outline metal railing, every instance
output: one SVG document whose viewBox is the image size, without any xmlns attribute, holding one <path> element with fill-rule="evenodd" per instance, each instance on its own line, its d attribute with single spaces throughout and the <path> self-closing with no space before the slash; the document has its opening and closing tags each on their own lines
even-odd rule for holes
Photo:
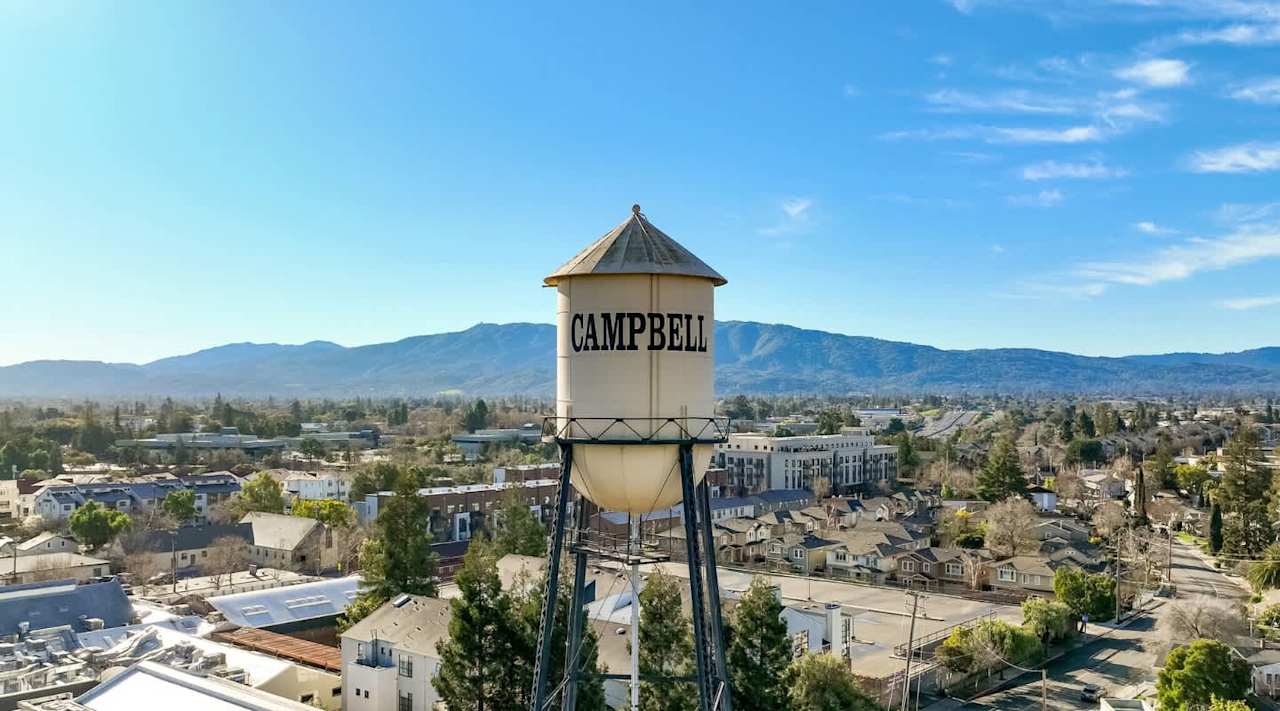
<svg viewBox="0 0 1280 711">
<path fill-rule="evenodd" d="M 995 619 L 996 614 L 993 610 L 988 612 L 915 639 L 911 644 L 911 649 L 914 659 L 925 659 L 925 648 L 940 642 L 948 637 L 957 629 L 967 629 L 975 626 L 984 621 Z M 894 647 L 893 654 L 901 658 L 906 658 L 908 643 L 900 643 Z"/>
</svg>

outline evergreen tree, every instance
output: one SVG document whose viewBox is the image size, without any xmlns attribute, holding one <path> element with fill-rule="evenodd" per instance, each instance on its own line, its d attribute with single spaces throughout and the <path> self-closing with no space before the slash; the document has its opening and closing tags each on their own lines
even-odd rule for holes
<svg viewBox="0 0 1280 711">
<path fill-rule="evenodd" d="M 1174 648 L 1167 656 L 1164 668 L 1159 672 L 1157 680 L 1157 698 L 1161 711 L 1192 711 L 1206 707 L 1216 699 L 1243 699 L 1248 691 L 1250 679 L 1250 667 L 1229 647 L 1220 641 L 1208 639 L 1198 639 L 1188 644 Z"/>
<path fill-rule="evenodd" d="M 786 708 L 792 711 L 879 711 L 881 707 L 860 689 L 846 661 L 838 657 L 827 654 L 807 654 L 794 663 L 794 683 L 789 690 L 789 704 L 773 708 Z M 739 703 L 739 698 L 734 697 L 735 704 Z"/>
<path fill-rule="evenodd" d="M 514 486 L 504 494 L 499 512 L 497 530 L 494 536 L 494 542 L 498 556 L 509 554 L 515 554 L 538 557 L 544 556 L 546 551 L 546 529 L 522 499 L 519 491 Z"/>
<path fill-rule="evenodd" d="M 650 575 L 640 595 L 641 612 L 639 665 L 641 674 L 668 677 L 690 676 L 693 670 L 692 659 L 691 622 L 682 612 L 679 582 L 660 570 Z M 686 682 L 664 681 L 646 681 L 642 683 L 640 708 L 644 711 L 690 711 L 696 707 L 696 690 Z"/>
<path fill-rule="evenodd" d="M 773 588 L 766 579 L 757 576 L 734 609 L 730 622 L 727 662 L 732 688 L 735 708 L 745 711 L 769 711 L 785 707 L 787 699 L 787 671 L 791 661 L 792 651 L 785 621 L 781 620 L 782 606 L 775 595 Z"/>
<path fill-rule="evenodd" d="M 1211 506 L 1209 526 L 1209 544 L 1210 552 L 1216 555 L 1222 550 L 1223 544 L 1223 525 L 1221 509 L 1215 498 Z"/>
<path fill-rule="evenodd" d="M 510 677 L 511 665 L 522 645 L 510 598 L 502 588 L 493 553 L 483 539 L 474 539 L 469 546 L 462 567 L 455 580 L 460 595 L 452 600 L 448 639 L 440 649 L 440 669 L 434 683 L 442 701 L 452 711 L 502 711 L 519 708 L 522 692 Z"/>
<path fill-rule="evenodd" d="M 1267 502 L 1272 483 L 1271 473 L 1259 464 L 1257 434 L 1247 426 L 1236 431 L 1225 449 L 1226 465 L 1220 484 L 1215 493 L 1215 501 L 1220 504 L 1223 514 L 1227 514 L 1223 535 L 1225 549 L 1233 553 L 1256 555 L 1274 540 L 1269 509 Z"/>
<path fill-rule="evenodd" d="M 1080 410 L 1077 416 L 1076 425 L 1079 435 L 1085 438 L 1092 438 L 1096 436 L 1096 428 L 1093 420 L 1087 412 Z"/>
<path fill-rule="evenodd" d="M 533 685 L 533 666 L 537 650 L 539 628 L 541 623 L 542 604 L 545 594 L 545 577 L 535 585 L 526 585 L 527 593 L 517 604 L 518 625 L 521 631 L 521 647 L 516 658 L 522 661 L 512 668 L 512 682 L 521 693 L 527 696 Z M 576 708 L 585 711 L 605 711 L 606 706 L 602 674 L 605 670 L 600 668 L 598 660 L 599 639 L 595 629 L 588 623 L 585 627 L 579 655 Z M 551 657 L 548 668 L 549 688 L 553 688 L 564 676 L 564 666 L 569 618 L 571 590 L 568 586 L 560 586 L 551 644 Z M 521 707 L 527 707 L 532 700 L 522 697 Z M 571 580 L 572 571 L 567 573 Z"/>
<path fill-rule="evenodd" d="M 998 501 L 1025 491 L 1026 485 L 1017 451 L 1011 439 L 1003 436 L 996 442 L 983 467 L 977 475 L 977 491 L 980 497 L 988 501 Z"/>
<path fill-rule="evenodd" d="M 248 483 L 244 484 L 234 504 L 236 512 L 241 515 L 252 512 L 282 513 L 284 508 L 284 498 L 279 485 L 272 477 L 265 472 L 261 472 L 252 478 Z"/>
<path fill-rule="evenodd" d="M 360 561 L 364 584 L 361 594 L 369 594 L 384 601 L 402 593 L 436 596 L 436 582 L 435 577 L 437 557 L 431 546 L 430 509 L 427 502 L 410 482 L 402 482 L 382 508 L 375 523 L 373 535 L 366 541 L 361 550 Z"/>
</svg>

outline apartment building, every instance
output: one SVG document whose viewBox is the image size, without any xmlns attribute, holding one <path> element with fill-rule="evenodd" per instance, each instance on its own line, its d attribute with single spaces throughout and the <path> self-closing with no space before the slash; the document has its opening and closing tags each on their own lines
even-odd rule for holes
<svg viewBox="0 0 1280 711">
<path fill-rule="evenodd" d="M 730 434 L 728 442 L 718 445 L 714 463 L 726 471 L 723 475 L 727 492 L 732 495 L 746 496 L 774 489 L 802 489 L 813 491 L 817 485 L 836 495 L 871 492 L 880 486 L 891 486 L 897 479 L 897 448 L 891 445 L 877 445 L 869 431 L 863 428 L 844 428 L 840 434 L 778 437 L 757 433 Z"/>
</svg>

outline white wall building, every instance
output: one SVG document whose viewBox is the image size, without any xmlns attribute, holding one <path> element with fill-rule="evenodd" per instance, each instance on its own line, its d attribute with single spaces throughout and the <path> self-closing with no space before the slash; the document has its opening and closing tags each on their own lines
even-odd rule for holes
<svg viewBox="0 0 1280 711">
<path fill-rule="evenodd" d="M 343 633 L 341 639 L 343 679 L 342 711 L 430 711 L 439 699 L 433 683 L 439 669 L 440 657 L 436 647 L 447 638 L 450 615 L 450 601 L 411 595 L 400 595 Z"/>
<path fill-rule="evenodd" d="M 869 491 L 879 482 L 893 483 L 896 479 L 897 447 L 890 445 L 877 445 L 869 431 L 863 428 L 845 428 L 840 434 L 776 437 L 755 433 L 730 434 L 728 443 L 717 445 L 716 464 L 726 470 L 727 488 L 732 494 L 747 495 L 770 489 L 813 489 L 815 480 L 823 480 L 829 485 L 831 493 L 840 494 Z"/>
<path fill-rule="evenodd" d="M 350 478 L 334 472 L 293 472 L 284 479 L 283 488 L 287 496 L 296 500 L 335 500 L 344 502 L 348 501 L 350 486 Z"/>
</svg>

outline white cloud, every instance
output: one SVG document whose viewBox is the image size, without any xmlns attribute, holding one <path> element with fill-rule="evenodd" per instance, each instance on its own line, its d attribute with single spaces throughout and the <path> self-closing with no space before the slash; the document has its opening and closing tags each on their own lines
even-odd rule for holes
<svg viewBox="0 0 1280 711">
<path fill-rule="evenodd" d="M 965 14 L 971 13 L 977 4 L 977 0 L 946 0 L 951 5 L 959 12 Z"/>
<path fill-rule="evenodd" d="M 1174 35 L 1155 39 L 1147 45 L 1152 48 L 1167 48 L 1179 46 L 1222 44 L 1247 47 L 1268 45 L 1280 43 L 1280 22 L 1234 24 L 1208 29 L 1185 30 Z"/>
<path fill-rule="evenodd" d="M 1247 310 L 1277 305 L 1280 305 L 1280 295 L 1275 296 L 1249 297 L 1224 300 L 1221 303 L 1221 307 L 1232 310 Z"/>
<path fill-rule="evenodd" d="M 1280 77 L 1270 77 L 1252 81 L 1238 86 L 1230 93 L 1230 97 L 1239 100 L 1262 104 L 1280 104 Z"/>
<path fill-rule="evenodd" d="M 925 99 L 940 111 L 990 113 L 1022 113 L 1068 115 L 1077 113 L 1079 109 L 1077 102 L 1059 97 L 1035 94 L 1022 90 L 1007 91 L 990 94 L 979 94 L 949 89 L 944 89 L 926 95 Z"/>
<path fill-rule="evenodd" d="M 1134 229 L 1147 235 L 1158 236 L 1177 234 L 1177 230 L 1165 227 L 1151 221 L 1140 221 L 1133 225 Z"/>
<path fill-rule="evenodd" d="M 810 226 L 812 219 L 812 209 L 814 205 L 814 200 L 806 197 L 793 197 L 782 200 L 777 209 L 782 213 L 780 221 L 773 225 L 761 228 L 757 231 L 762 235 L 769 236 L 776 236 L 793 235 L 804 231 Z"/>
<path fill-rule="evenodd" d="M 919 196 L 900 193 L 873 194 L 872 199 L 876 200 L 920 207 L 932 207 L 955 208 L 967 207 L 971 204 L 967 201 L 944 197 L 937 197 Z"/>
<path fill-rule="evenodd" d="M 1280 225 L 1245 225 L 1222 237 L 1189 239 L 1178 245 L 1164 248 L 1149 256 L 1120 261 L 1094 262 L 1081 265 L 1076 271 L 1076 275 L 1089 281 L 1142 286 L 1148 286 L 1170 281 L 1185 279 L 1203 271 L 1215 271 L 1243 265 L 1266 259 L 1280 258 Z"/>
<path fill-rule="evenodd" d="M 948 66 L 952 65 L 954 60 L 952 56 L 944 53 L 932 55 L 929 61 L 934 64 L 941 66 Z"/>
<path fill-rule="evenodd" d="M 1145 85 L 1149 87 L 1160 88 L 1179 86 L 1189 82 L 1189 65 L 1181 60 L 1167 59 L 1152 59 L 1133 64 L 1116 72 L 1116 76 L 1124 80 Z"/>
<path fill-rule="evenodd" d="M 991 249 L 992 253 L 997 254 L 1002 254 L 1006 252 L 1006 248 L 999 244 L 992 244 Z"/>
<path fill-rule="evenodd" d="M 791 198 L 783 202 L 782 209 L 790 219 L 799 219 L 804 217 L 806 212 L 813 206 L 813 201 L 808 198 Z"/>
<path fill-rule="evenodd" d="M 1095 126 L 1078 126 L 1062 129 L 1018 128 L 994 128 L 994 142 L 1023 143 L 1061 143 L 1070 144 L 1102 140 L 1102 132 Z"/>
<path fill-rule="evenodd" d="M 1052 189 L 1048 190 L 1043 190 L 1035 194 L 1021 195 L 1012 195 L 1005 198 L 1010 205 L 1029 207 L 1052 207 L 1061 204 L 1064 198 L 1063 194 L 1058 189 Z"/>
<path fill-rule="evenodd" d="M 1269 203 L 1225 203 L 1215 212 L 1215 218 L 1220 222 L 1231 224 L 1238 224 L 1264 221 L 1280 213 L 1280 202 L 1273 202 Z"/>
<path fill-rule="evenodd" d="M 1280 142 L 1252 142 L 1196 152 L 1188 159 L 1189 168 L 1194 172 L 1205 173 L 1237 173 L 1266 172 L 1280 169 Z"/>
<path fill-rule="evenodd" d="M 852 98 L 860 95 L 861 93 L 860 89 L 855 85 L 847 83 L 843 85 L 842 89 L 844 96 Z"/>
<path fill-rule="evenodd" d="M 1128 174 L 1124 169 L 1108 166 L 1100 161 L 1094 161 L 1083 163 L 1065 163 L 1049 160 L 1022 167 L 1021 175 L 1023 179 L 1031 181 L 1066 178 L 1077 179 L 1102 179 L 1122 177 Z"/>
</svg>

